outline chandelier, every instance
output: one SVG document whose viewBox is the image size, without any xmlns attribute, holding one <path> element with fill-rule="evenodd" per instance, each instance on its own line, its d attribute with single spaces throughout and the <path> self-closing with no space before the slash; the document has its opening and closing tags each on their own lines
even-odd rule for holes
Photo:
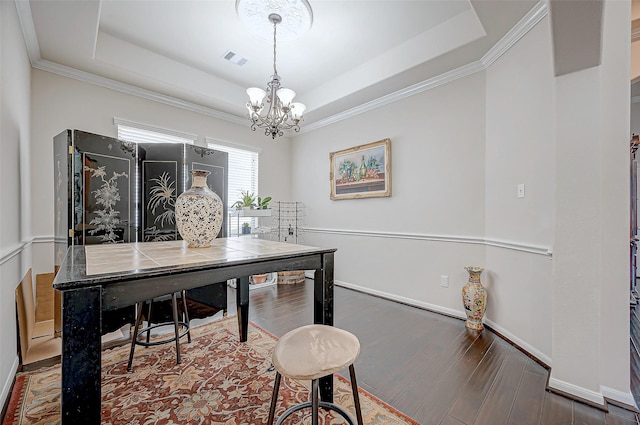
<svg viewBox="0 0 640 425">
<path fill-rule="evenodd" d="M 282 17 L 277 13 L 270 13 L 268 19 L 273 25 L 273 74 L 267 85 L 266 91 L 260 88 L 252 87 L 246 90 L 250 100 L 246 105 L 249 112 L 249 118 L 251 122 L 251 128 L 254 132 L 258 128 L 265 129 L 265 135 L 275 138 L 283 135 L 283 130 L 294 129 L 297 133 L 300 129 L 299 123 L 306 108 L 302 103 L 292 102 L 296 94 L 292 89 L 281 87 L 280 78 L 277 72 L 276 63 L 276 29 L 278 24 L 282 22 Z M 267 106 L 264 113 L 265 105 L 262 101 L 266 98 Z"/>
</svg>

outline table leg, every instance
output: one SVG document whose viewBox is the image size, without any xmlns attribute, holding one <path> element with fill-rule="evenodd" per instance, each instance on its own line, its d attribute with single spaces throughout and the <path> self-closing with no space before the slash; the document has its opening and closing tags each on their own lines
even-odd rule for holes
<svg viewBox="0 0 640 425">
<path fill-rule="evenodd" d="M 241 342 L 246 342 L 248 337 L 248 327 L 249 305 L 249 277 L 247 276 L 236 279 L 236 298 L 238 322 L 239 334 Z"/>
<path fill-rule="evenodd" d="M 61 425 L 71 424 L 96 425 L 101 423 L 101 286 L 72 290 L 66 290 L 62 294 L 63 321 L 61 366 L 62 372 L 61 415 Z"/>
<path fill-rule="evenodd" d="M 334 253 L 323 254 L 322 265 L 322 269 L 315 270 L 314 277 L 314 323 L 333 326 L 334 322 Z M 333 402 L 333 376 L 327 376 L 319 379 L 320 396 L 323 401 L 328 402 Z"/>
</svg>

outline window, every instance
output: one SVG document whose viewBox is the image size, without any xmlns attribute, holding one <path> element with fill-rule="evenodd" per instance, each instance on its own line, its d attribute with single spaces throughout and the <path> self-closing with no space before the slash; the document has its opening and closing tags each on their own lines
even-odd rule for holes
<svg viewBox="0 0 640 425">
<path fill-rule="evenodd" d="M 133 122 L 114 117 L 114 123 L 117 127 L 117 139 L 134 143 L 167 143 L 194 144 L 197 139 L 197 135 L 152 126 L 145 124 Z M 141 187 L 141 171 L 138 163 L 135 170 L 135 181 L 136 187 Z M 136 190 L 134 199 L 136 210 L 141 211 L 140 192 Z M 135 214 L 134 223 L 136 228 L 139 228 L 141 219 L 140 214 Z M 137 240 L 138 235 L 136 235 L 136 242 Z"/>
<path fill-rule="evenodd" d="M 228 166 L 227 170 L 228 180 L 227 205 L 230 213 L 236 212 L 232 206 L 240 197 L 240 191 L 248 191 L 258 195 L 258 160 L 261 149 L 248 146 L 235 144 L 207 137 L 205 140 L 209 148 L 228 153 Z M 133 122 L 118 118 L 114 118 L 114 122 L 117 126 L 118 132 L 118 139 L 136 143 L 169 143 L 194 144 L 197 139 L 197 135 L 152 126 L 145 124 Z M 255 227 L 259 224 L 256 218 L 239 218 L 238 222 L 233 214 L 229 218 L 229 236 L 238 234 L 238 228 L 246 221 L 251 227 Z M 136 198 L 136 205 L 140 201 Z M 137 179 L 140 178 L 137 171 Z"/>
<path fill-rule="evenodd" d="M 194 144 L 197 139 L 197 135 L 166 129 L 129 121 L 118 118 L 114 118 L 114 122 L 117 126 L 118 132 L 117 138 L 121 140 L 137 143 L 183 143 Z"/>
<path fill-rule="evenodd" d="M 230 212 L 236 211 L 232 206 L 240 197 L 240 191 L 248 191 L 258 195 L 258 169 L 260 149 L 221 141 L 206 137 L 207 147 L 217 150 L 228 152 L 228 208 Z M 235 223 L 239 226 L 230 225 L 230 235 L 237 235 L 238 231 L 237 228 L 245 221 L 255 228 L 258 224 L 256 218 L 240 218 L 240 223 Z"/>
</svg>

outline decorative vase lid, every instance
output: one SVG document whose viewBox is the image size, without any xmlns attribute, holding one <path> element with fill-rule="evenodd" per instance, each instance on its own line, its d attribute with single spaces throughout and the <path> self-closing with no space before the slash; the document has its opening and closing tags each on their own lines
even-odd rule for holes
<svg viewBox="0 0 640 425">
<path fill-rule="evenodd" d="M 464 268 L 470 273 L 480 273 L 484 271 L 485 270 L 481 267 L 475 266 L 468 266 Z"/>
</svg>

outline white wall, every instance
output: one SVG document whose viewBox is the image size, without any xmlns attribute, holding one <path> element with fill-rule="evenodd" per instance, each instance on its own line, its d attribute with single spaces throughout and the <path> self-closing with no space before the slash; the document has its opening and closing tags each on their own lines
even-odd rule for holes
<svg viewBox="0 0 640 425">
<path fill-rule="evenodd" d="M 330 245 L 338 248 L 336 256 L 336 280 L 345 285 L 364 288 L 397 298 L 408 298 L 419 304 L 457 315 L 462 315 L 460 290 L 468 278 L 464 265 L 484 265 L 484 248 L 475 242 L 484 235 L 485 79 L 483 72 L 471 76 L 321 129 L 296 137 L 292 143 L 292 190 L 294 198 L 304 202 L 306 209 L 306 227 L 312 229 L 305 237 L 306 243 L 313 245 Z M 330 201 L 329 153 L 390 137 L 392 146 L 392 197 Z M 450 287 L 440 287 L 440 275 L 449 276 Z M 360 236 L 348 235 L 353 231 L 361 232 Z"/>
<path fill-rule="evenodd" d="M 630 32 L 630 8 L 628 2 L 610 1 L 604 5 L 603 47 L 602 62 L 600 66 L 565 75 L 556 79 L 556 148 L 557 170 L 556 213 L 557 232 L 554 246 L 553 313 L 553 367 L 549 383 L 552 387 L 576 394 L 595 402 L 602 402 L 603 395 L 634 405 L 629 389 L 629 320 L 627 314 L 629 292 L 629 176 L 628 172 Z"/>
<path fill-rule="evenodd" d="M 33 146 L 32 151 L 33 162 L 38 164 L 38 172 L 32 179 L 33 204 L 37 206 L 33 214 L 33 231 L 37 239 L 44 241 L 37 244 L 39 256 L 34 251 L 34 273 L 53 272 L 53 250 L 51 241 L 53 236 L 53 137 L 66 129 L 77 129 L 112 137 L 117 137 L 117 129 L 113 121 L 114 117 L 190 133 L 198 135 L 198 144 L 205 145 L 205 137 L 211 137 L 225 141 L 261 148 L 259 182 L 260 194 L 270 196 L 275 200 L 290 200 L 289 185 L 290 144 L 287 138 L 272 140 L 260 131 L 252 132 L 248 125 L 242 126 L 210 117 L 79 81 L 40 70 L 34 70 L 32 81 Z"/>
<path fill-rule="evenodd" d="M 554 174 L 553 81 L 548 19 L 545 19 L 487 70 L 387 106 L 295 138 L 292 145 L 293 164 L 292 192 L 306 204 L 307 243 L 336 246 L 336 280 L 342 284 L 463 317 L 460 289 L 468 279 L 463 266 L 478 265 L 487 268 L 481 279 L 489 291 L 486 322 L 547 363 L 551 363 L 551 258 L 545 253 L 553 247 Z M 389 198 L 329 201 L 329 152 L 385 138 L 392 140 L 393 195 Z M 525 198 L 516 198 L 518 183 L 525 183 Z M 439 287 L 440 275 L 449 276 L 450 288 Z"/>
<path fill-rule="evenodd" d="M 555 179 L 555 143 L 553 127 L 555 117 L 553 66 L 551 53 L 549 19 L 544 19 L 487 70 L 486 135 L 486 235 L 487 239 L 507 241 L 549 249 L 553 246 Z M 503 333 L 511 335 L 518 344 L 538 355 L 544 361 L 551 362 L 551 279 L 552 261 L 548 255 L 519 252 L 488 246 L 486 253 L 486 266 L 491 279 L 488 303 L 492 308 L 485 314 L 490 323 Z M 517 184 L 525 184 L 525 198 L 517 198 Z"/>
<path fill-rule="evenodd" d="M 543 20 L 485 71 L 295 138 L 292 145 L 292 191 L 295 198 L 306 203 L 307 243 L 336 246 L 336 281 L 340 284 L 461 316 L 460 288 L 467 278 L 461 267 L 473 264 L 487 267 L 482 279 L 489 292 L 486 322 L 553 367 L 552 382 L 558 389 L 601 404 L 604 396 L 634 405 L 629 389 L 628 315 L 628 234 L 628 150 L 629 108 L 628 76 L 629 68 L 629 16 L 624 13 L 627 2 L 607 2 L 603 66 L 554 79 L 549 18 Z M 392 139 L 393 196 L 389 198 L 329 201 L 329 152 L 385 138 Z M 450 276 L 450 288 L 439 288 L 439 275 Z M 525 198 L 517 198 L 517 184 L 525 183 Z"/>
<path fill-rule="evenodd" d="M 0 197 L 2 204 L 0 211 L 0 324 L 0 342 L 0 406 L 4 406 L 18 366 L 15 299 L 14 291 L 27 271 L 31 264 L 30 181 L 31 166 L 30 155 L 30 114 L 29 110 L 30 94 L 30 76 L 31 70 L 14 3 L 2 1 L 0 5 L 0 37 L 2 41 L 0 55 Z"/>
<path fill-rule="evenodd" d="M 557 78 L 556 84 L 557 120 L 556 133 L 557 145 L 556 252 L 554 264 L 554 292 L 553 367 L 549 384 L 561 390 L 579 388 L 586 398 L 596 401 L 604 395 L 620 400 L 627 396 L 627 403 L 634 404 L 629 389 L 629 321 L 626 309 L 629 297 L 629 176 L 629 107 L 630 27 L 622 24 L 630 21 L 629 2 L 607 1 L 604 7 L 602 65 Z"/>
<path fill-rule="evenodd" d="M 602 316 L 599 332 L 602 342 L 600 349 L 600 388 L 604 396 L 620 400 L 625 395 L 632 401 L 630 394 L 630 366 L 628 349 L 630 330 L 629 318 L 627 309 L 629 292 L 629 246 L 626 242 L 629 235 L 630 212 L 629 207 L 630 182 L 628 169 L 629 161 L 629 126 L 630 108 L 629 104 L 630 42 L 630 26 L 620 24 L 631 20 L 629 2 L 609 1 L 605 5 L 601 83 L 602 109 L 601 155 L 600 162 L 604 175 L 601 194 L 603 226 L 601 232 L 601 252 L 603 265 L 600 276 L 600 309 Z"/>
</svg>

